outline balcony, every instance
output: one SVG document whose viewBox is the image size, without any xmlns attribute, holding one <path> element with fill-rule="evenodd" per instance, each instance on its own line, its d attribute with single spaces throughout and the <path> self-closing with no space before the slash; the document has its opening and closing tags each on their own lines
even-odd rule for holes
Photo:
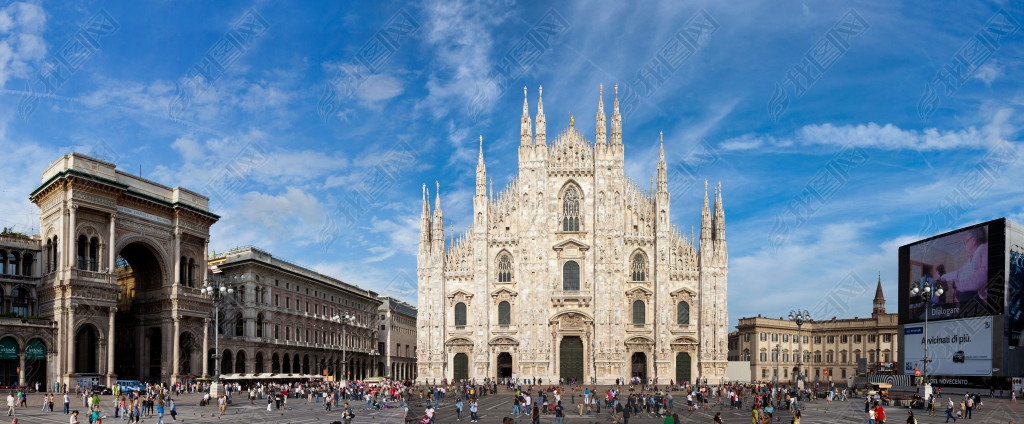
<svg viewBox="0 0 1024 424">
<path fill-rule="evenodd" d="M 111 284 L 115 282 L 113 274 L 108 273 L 84 270 L 85 269 L 72 268 L 71 273 L 71 278 L 93 282 L 104 283 L 109 283 Z"/>
<path fill-rule="evenodd" d="M 593 298 L 593 294 L 591 290 L 557 290 L 550 296 L 554 306 L 570 306 L 568 305 L 588 307 Z"/>
</svg>

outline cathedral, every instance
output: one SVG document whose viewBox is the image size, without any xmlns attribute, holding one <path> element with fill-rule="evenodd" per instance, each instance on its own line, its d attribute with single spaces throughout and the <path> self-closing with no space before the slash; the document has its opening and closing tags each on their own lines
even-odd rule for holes
<svg viewBox="0 0 1024 424">
<path fill-rule="evenodd" d="M 626 176 L 617 86 L 609 138 L 602 96 L 598 100 L 595 141 L 588 141 L 572 122 L 548 143 L 541 88 L 535 121 L 530 117 L 525 87 L 518 161 L 519 176 L 498 193 L 488 192 L 482 142 L 477 165 L 472 225 L 462 234 L 445 240 L 440 185 L 435 192 L 431 211 L 428 189 L 424 186 L 417 273 L 418 287 L 417 379 L 431 381 L 496 378 L 607 385 L 621 379 L 721 382 L 725 378 L 727 361 L 727 253 L 720 183 L 709 206 L 706 182 L 699 237 L 686 237 L 670 220 L 670 199 L 663 145 L 657 166 L 656 183 L 648 193 Z"/>
</svg>

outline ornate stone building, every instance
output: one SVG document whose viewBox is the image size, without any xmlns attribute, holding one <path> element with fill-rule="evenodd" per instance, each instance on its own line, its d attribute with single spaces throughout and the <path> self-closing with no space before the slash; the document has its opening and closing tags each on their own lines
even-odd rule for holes
<svg viewBox="0 0 1024 424">
<path fill-rule="evenodd" d="M 417 309 L 407 303 L 392 297 L 383 296 L 379 298 L 382 302 L 378 310 L 379 319 L 378 338 L 378 349 L 382 361 L 381 365 L 387 367 L 384 376 L 402 380 L 415 379 L 417 316 Z"/>
<path fill-rule="evenodd" d="M 440 193 L 436 193 L 432 212 L 425 186 L 418 257 L 418 297 L 419 319 L 417 367 L 419 379 L 431 380 L 497 377 L 611 383 L 620 378 L 692 381 L 703 377 L 715 382 L 725 377 L 727 361 L 727 253 L 721 191 L 716 189 L 712 206 L 705 191 L 699 240 L 685 237 L 670 221 L 670 199 L 663 147 L 657 166 L 656 186 L 648 193 L 625 175 L 622 122 L 616 92 L 609 138 L 603 102 L 599 96 L 595 142 L 588 141 L 571 123 L 548 144 L 542 98 L 538 99 L 535 128 L 524 98 L 517 178 L 499 193 L 488 193 L 482 143 L 477 167 L 472 226 L 464 233 L 449 241 L 445 237 Z"/>
<path fill-rule="evenodd" d="M 752 317 L 739 319 L 736 332 L 730 336 L 730 360 L 750 362 L 750 381 L 771 381 L 792 382 L 796 381 L 798 358 L 802 348 L 803 358 L 799 362 L 806 382 L 836 381 L 845 384 L 846 379 L 858 375 L 858 361 L 863 359 L 866 373 L 892 373 L 898 350 L 896 338 L 898 329 L 897 314 L 885 313 L 885 301 L 879 279 L 873 301 L 871 316 L 866 318 L 812 317 L 813 321 L 805 324 L 800 328 L 792 321 L 781 318 Z"/>
<path fill-rule="evenodd" d="M 236 291 L 220 302 L 220 347 L 222 377 L 228 380 L 245 379 L 296 379 L 322 376 L 340 380 L 345 375 L 356 380 L 383 374 L 383 367 L 376 366 L 377 311 L 381 303 L 375 292 L 363 289 L 276 257 L 265 251 L 254 247 L 243 247 L 219 254 L 208 261 L 224 279 L 223 283 Z M 211 360 L 206 371 L 210 376 L 216 371 Z M 346 314 L 354 318 L 348 323 L 339 318 Z M 214 351 L 211 343 L 208 352 L 211 356 Z"/>
<path fill-rule="evenodd" d="M 52 374 L 71 389 L 84 380 L 111 384 L 117 378 L 176 382 L 183 375 L 200 375 L 205 358 L 201 347 L 207 338 L 207 322 L 212 303 L 198 292 L 204 281 L 204 259 L 210 226 L 220 218 L 208 210 L 208 198 L 182 188 L 170 188 L 116 169 L 114 164 L 74 153 L 59 158 L 44 171 L 41 184 L 29 197 L 40 209 L 41 253 L 38 315 L 55 322 L 56 338 L 49 350 L 59 354 L 50 365 Z"/>
<path fill-rule="evenodd" d="M 40 309 L 38 299 L 40 268 L 38 259 L 41 253 L 39 236 L 31 237 L 5 230 L 0 236 L 0 385 L 33 385 L 38 382 L 42 387 L 52 387 L 48 384 L 56 379 L 49 364 L 58 358 L 52 347 L 54 343 L 53 321 L 38 316 Z"/>
</svg>

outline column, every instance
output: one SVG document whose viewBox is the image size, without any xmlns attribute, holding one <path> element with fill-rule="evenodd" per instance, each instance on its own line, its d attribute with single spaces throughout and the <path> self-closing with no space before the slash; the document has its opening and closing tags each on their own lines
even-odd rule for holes
<svg viewBox="0 0 1024 424">
<path fill-rule="evenodd" d="M 201 374 L 204 378 L 208 377 L 208 371 L 209 351 L 208 346 L 209 336 L 208 332 L 209 328 L 209 318 L 204 319 L 203 334 L 202 353 L 201 351 L 202 361 L 202 370 Z"/>
<path fill-rule="evenodd" d="M 176 287 L 180 285 L 183 278 L 187 277 L 181 275 L 181 252 L 180 247 L 181 237 L 181 233 L 180 229 L 175 229 L 174 234 L 174 242 L 173 257 L 174 261 L 173 278 L 173 285 Z"/>
<path fill-rule="evenodd" d="M 67 329 L 66 333 L 67 337 L 66 343 L 67 361 L 68 359 L 67 368 L 68 374 L 70 375 L 75 373 L 75 348 L 74 337 L 75 333 L 74 314 L 75 307 L 71 305 L 68 309 L 67 320 Z"/>
<path fill-rule="evenodd" d="M 69 228 L 65 238 L 66 238 L 67 246 L 69 246 L 64 255 L 66 260 L 67 267 L 72 268 L 76 267 L 77 252 L 74 245 L 77 243 L 76 224 L 76 212 L 77 206 L 72 204 L 69 208 L 70 212 Z"/>
<path fill-rule="evenodd" d="M 180 366 L 180 317 L 175 316 L 172 317 L 173 323 L 173 331 L 171 337 L 173 338 L 172 343 L 173 348 L 172 355 L 173 360 L 172 363 L 172 368 L 170 371 L 171 379 L 171 383 L 174 383 L 178 381 L 178 374 Z"/>
<path fill-rule="evenodd" d="M 117 307 L 110 307 L 108 313 L 107 352 L 107 373 L 108 387 L 112 387 L 116 380 L 116 376 L 114 370 L 114 360 L 115 352 L 114 348 L 115 332 L 115 316 L 117 311 Z"/>
<path fill-rule="evenodd" d="M 19 353 L 19 360 L 20 364 L 19 369 L 19 375 L 18 380 L 20 386 L 26 386 L 25 377 L 25 360 L 26 355 L 24 351 Z"/>
<path fill-rule="evenodd" d="M 115 240 L 116 236 L 115 225 L 116 213 L 111 213 L 110 216 L 109 232 L 108 245 L 108 271 L 115 274 L 116 258 L 118 253 L 116 250 L 117 245 Z"/>
<path fill-rule="evenodd" d="M 197 266 L 202 267 L 201 269 L 197 270 L 199 281 L 197 281 L 197 287 L 204 287 L 207 282 L 207 271 L 209 256 L 208 248 L 209 244 L 209 238 L 204 239 L 203 246 L 204 258 L 197 262 Z"/>
</svg>

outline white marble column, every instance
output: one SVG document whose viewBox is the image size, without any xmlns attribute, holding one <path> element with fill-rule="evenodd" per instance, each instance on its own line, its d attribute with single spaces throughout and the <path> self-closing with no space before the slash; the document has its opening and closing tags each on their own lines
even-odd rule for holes
<svg viewBox="0 0 1024 424">
<path fill-rule="evenodd" d="M 108 313 L 107 350 L 106 348 L 107 362 L 107 368 L 106 372 L 108 381 L 107 383 L 108 387 L 113 387 L 113 383 L 115 382 L 114 361 L 115 352 L 114 348 L 115 332 L 115 316 L 117 311 L 117 307 L 110 307 Z"/>
<path fill-rule="evenodd" d="M 209 339 L 209 318 L 204 319 L 203 336 L 202 350 L 201 354 L 202 358 L 202 367 L 201 374 L 204 378 L 208 377 L 208 361 L 210 360 L 209 355 L 208 343 Z M 205 271 L 203 274 L 205 275 Z"/>
<path fill-rule="evenodd" d="M 74 341 L 75 329 L 74 317 L 75 307 L 71 305 L 68 309 L 67 318 L 67 329 L 66 333 L 67 337 L 66 341 L 67 361 L 67 370 L 69 375 L 75 373 L 75 345 Z"/>
<path fill-rule="evenodd" d="M 111 213 L 110 216 L 109 232 L 108 245 L 108 271 L 113 274 L 115 273 L 117 251 L 116 250 L 117 245 L 115 240 L 116 236 L 115 224 L 116 220 L 116 213 Z"/>
<path fill-rule="evenodd" d="M 181 275 L 181 234 L 182 236 L 180 229 L 175 229 L 174 234 L 174 247 L 173 251 L 174 256 L 173 283 L 175 287 L 179 286 L 182 282 L 182 278 L 187 278 L 187 276 Z"/>
<path fill-rule="evenodd" d="M 178 374 L 180 366 L 180 317 L 175 316 L 172 317 L 173 323 L 173 331 L 171 337 L 173 338 L 172 343 L 173 348 L 172 355 L 173 362 L 172 363 L 172 368 L 170 371 L 171 384 L 178 381 Z"/>
<path fill-rule="evenodd" d="M 69 246 L 65 254 L 66 262 L 68 268 L 73 268 L 77 267 L 77 252 L 76 245 L 77 241 L 76 226 L 76 214 L 77 206 L 72 204 L 69 208 L 70 212 L 69 226 L 66 238 L 67 238 L 67 246 Z"/>
</svg>

